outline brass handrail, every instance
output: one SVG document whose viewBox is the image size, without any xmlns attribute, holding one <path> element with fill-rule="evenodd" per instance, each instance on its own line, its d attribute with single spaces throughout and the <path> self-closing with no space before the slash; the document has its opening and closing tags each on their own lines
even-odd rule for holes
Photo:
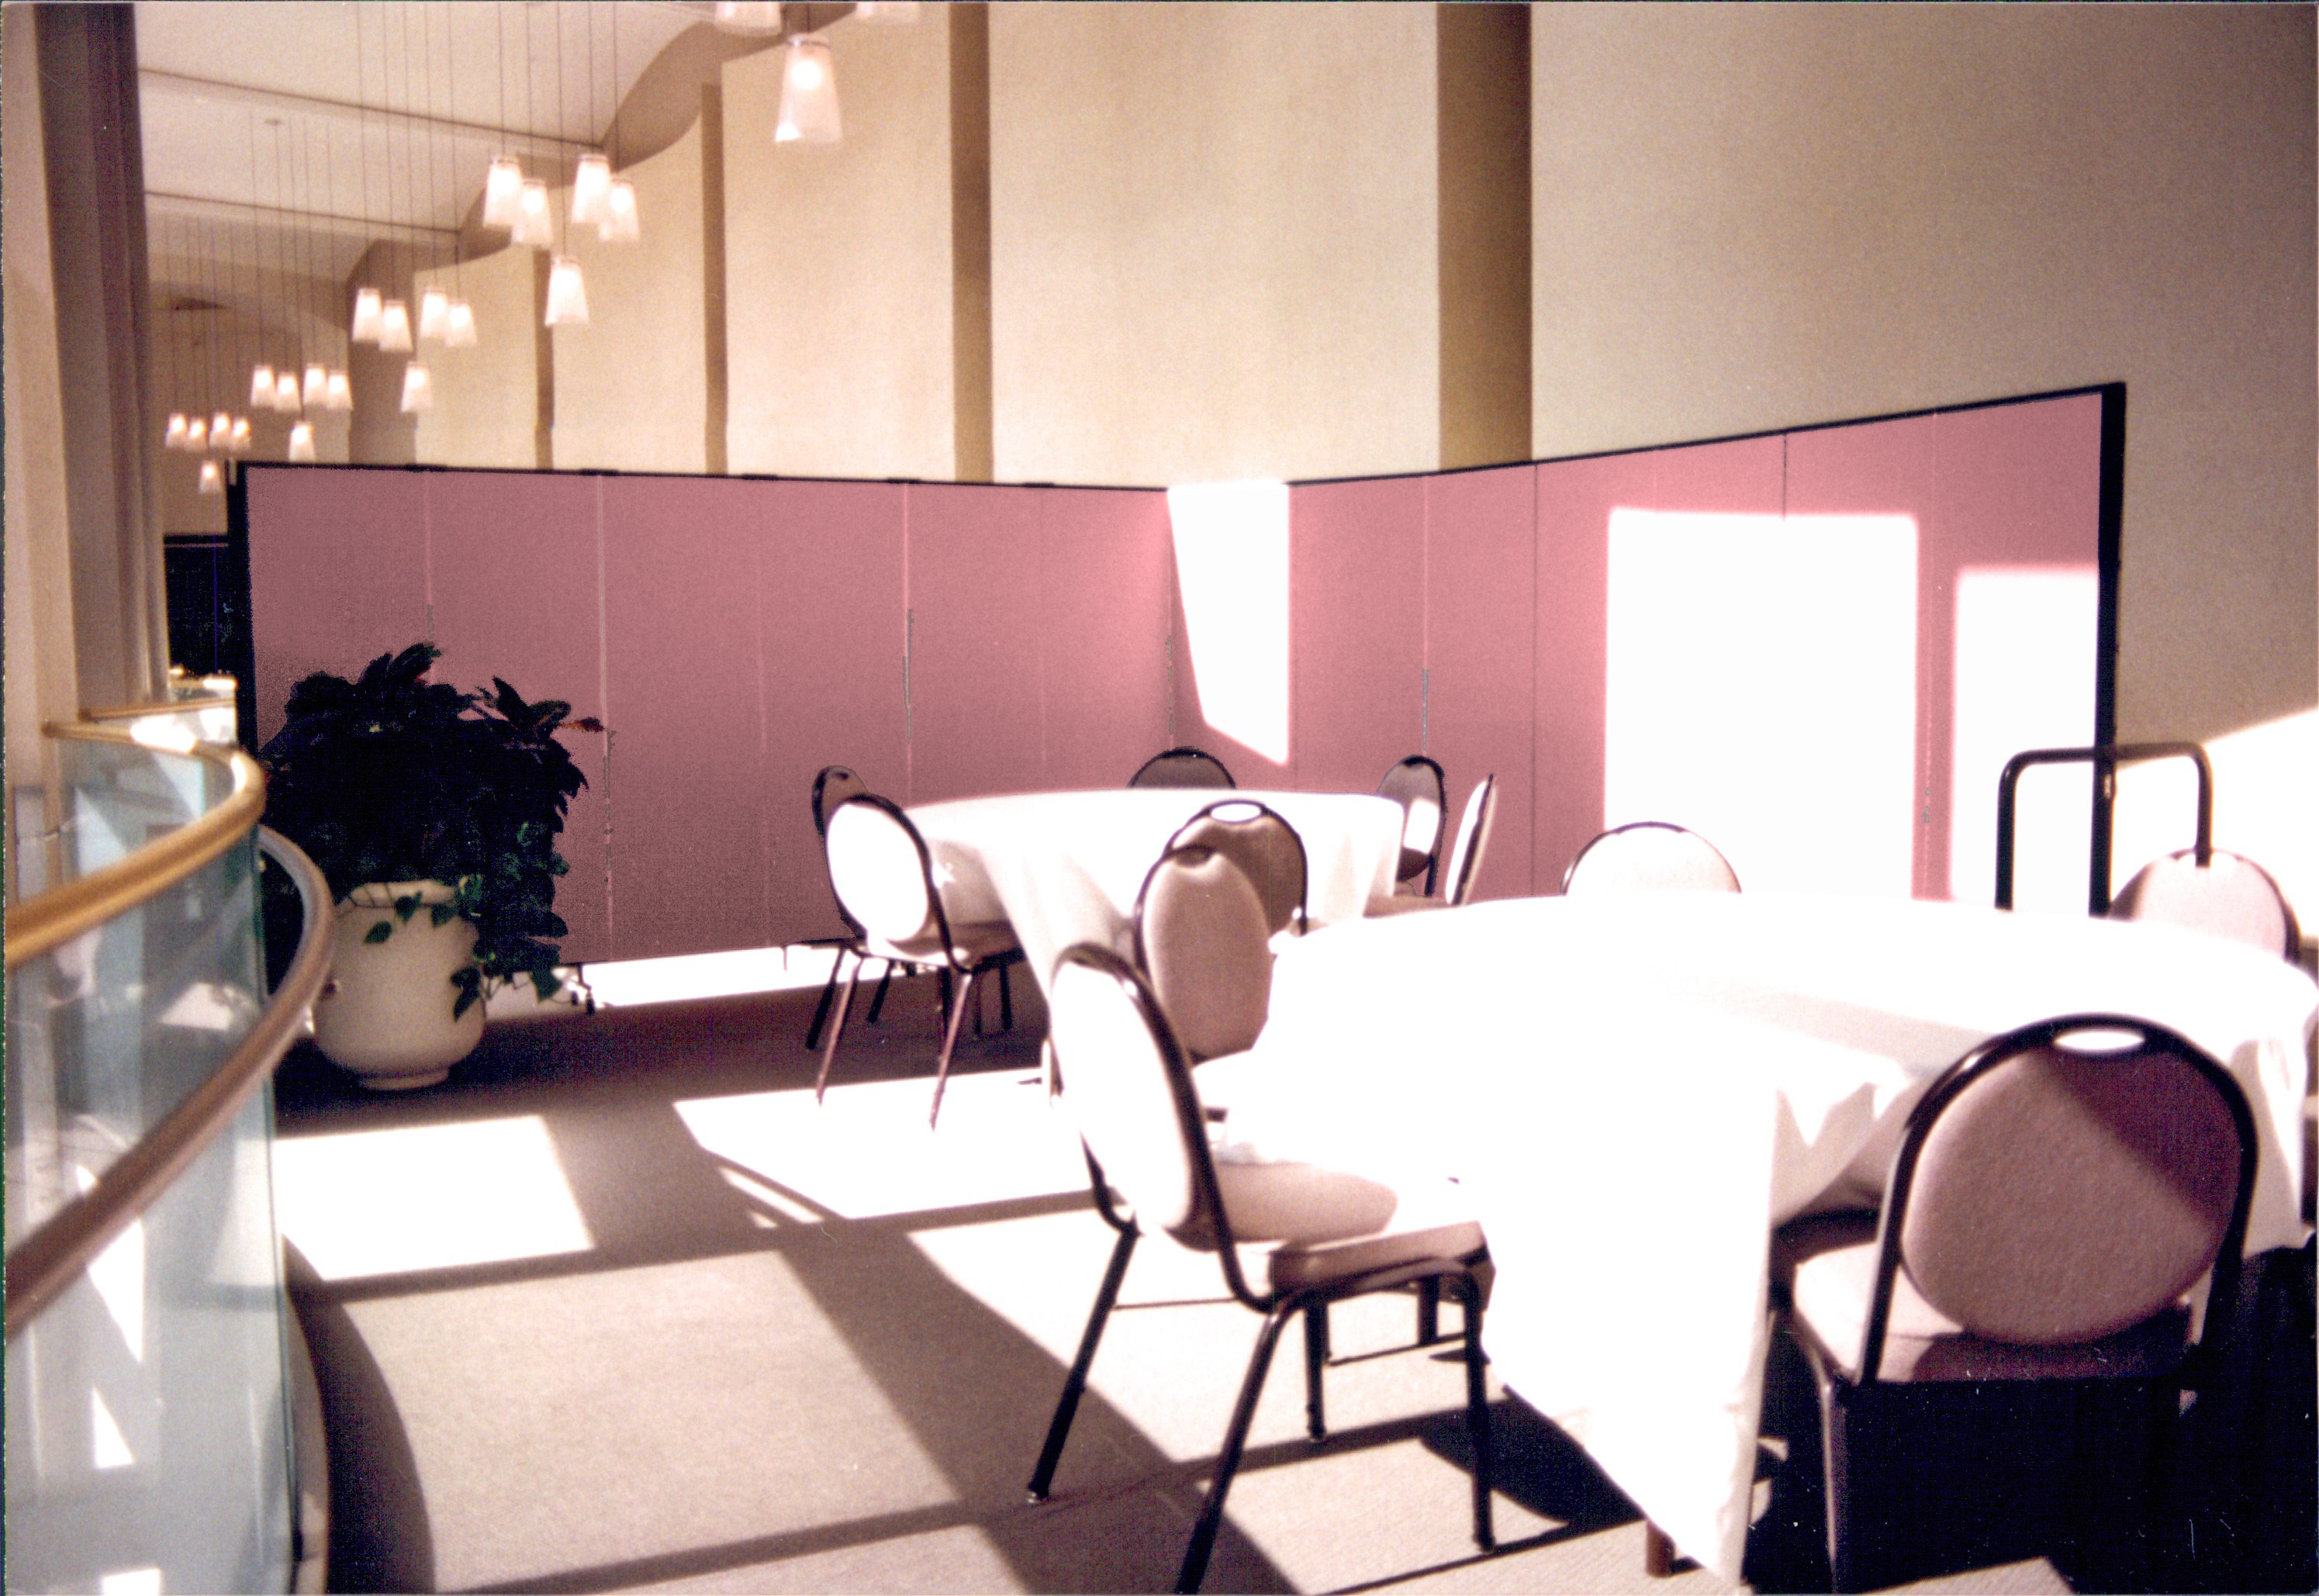
<svg viewBox="0 0 2319 1596">
<path fill-rule="evenodd" d="M 237 699 L 231 692 L 189 696 L 154 703 L 108 707 L 81 710 L 81 718 L 90 721 L 133 720 L 158 715 L 167 715 L 208 709 L 231 709 L 237 708 Z"/>
<path fill-rule="evenodd" d="M 88 1189 L 49 1219 L 6 1255 L 5 1330 L 9 1341 L 83 1273 L 88 1264 L 154 1201 L 232 1118 L 294 1041 L 329 971 L 332 951 L 329 890 L 320 871 L 299 848 L 266 827 L 257 832 L 257 845 L 289 870 L 300 891 L 303 911 L 299 951 L 267 1007 L 224 1064 L 95 1180 Z"/>
<path fill-rule="evenodd" d="M 265 779 L 257 762 L 239 748 L 196 744 L 185 755 L 226 766 L 234 787 L 221 803 L 110 865 L 9 906 L 5 915 L 5 967 L 12 970 L 153 896 L 215 859 L 257 823 L 265 807 Z M 127 733 L 93 726 L 51 726 L 47 731 L 54 738 L 143 746 Z"/>
</svg>

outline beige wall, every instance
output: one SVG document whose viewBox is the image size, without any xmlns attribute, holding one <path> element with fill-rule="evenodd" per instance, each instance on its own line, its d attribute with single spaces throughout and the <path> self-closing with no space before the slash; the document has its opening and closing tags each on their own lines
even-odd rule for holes
<svg viewBox="0 0 2319 1596">
<path fill-rule="evenodd" d="M 1284 4 L 1261 5 L 1004 5 L 991 11 L 990 104 L 995 451 L 997 479 L 1160 484 L 1250 476 L 1302 477 L 1432 468 L 1440 460 L 1434 19 L 1430 6 Z"/>
<path fill-rule="evenodd" d="M 729 470 L 739 473 L 950 479 L 954 468 L 948 14 L 927 5 L 909 26 L 843 23 L 827 30 L 840 98 L 844 137 L 836 145 L 773 144 L 783 52 L 775 50 L 727 63 L 723 75 Z"/>
<path fill-rule="evenodd" d="M 699 473 L 706 469 L 705 428 L 701 129 L 697 122 L 669 148 L 624 170 L 637 189 L 640 239 L 632 244 L 603 243 L 590 225 L 570 230 L 564 249 L 581 264 L 590 307 L 590 323 L 554 329 L 554 463 L 557 468 Z M 566 190 L 555 198 L 559 212 L 569 196 Z"/>
<path fill-rule="evenodd" d="M 2314 535 L 2314 12 L 2306 7 L 1542 6 L 1532 9 L 1535 449 L 1541 456 L 1763 429 L 2123 378 L 2129 387 L 2117 728 L 2126 737 L 2208 735 L 2319 702 L 2319 535 Z"/>
<path fill-rule="evenodd" d="M 417 273 L 419 288 L 433 281 L 466 298 L 476 318 L 477 343 L 456 350 L 429 343 L 422 348 L 435 395 L 433 407 L 416 417 L 416 456 L 423 462 L 447 465 L 527 469 L 537 464 L 537 435 L 538 414 L 537 298 L 533 249 L 507 248 L 454 268 L 436 268 Z"/>
</svg>

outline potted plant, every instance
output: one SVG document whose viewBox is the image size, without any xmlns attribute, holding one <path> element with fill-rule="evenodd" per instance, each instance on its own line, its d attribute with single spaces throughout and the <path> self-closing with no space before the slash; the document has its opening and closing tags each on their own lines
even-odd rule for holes
<svg viewBox="0 0 2319 1596">
<path fill-rule="evenodd" d="M 552 907 L 555 879 L 567 867 L 555 848 L 571 799 L 586 780 L 555 735 L 570 711 L 563 701 L 528 702 L 501 678 L 485 693 L 427 680 L 439 650 L 424 642 L 373 660 L 355 681 L 316 672 L 293 688 L 284 727 L 259 753 L 268 777 L 266 823 L 298 844 L 319 866 L 338 904 L 334 982 L 315 1006 L 315 1038 L 324 1053 L 374 1087 L 411 1087 L 437 1081 L 481 1039 L 484 1000 L 501 987 L 527 978 L 544 1000 L 561 989 L 556 967 L 566 926 Z M 585 718 L 570 725 L 599 732 L 600 724 Z"/>
</svg>

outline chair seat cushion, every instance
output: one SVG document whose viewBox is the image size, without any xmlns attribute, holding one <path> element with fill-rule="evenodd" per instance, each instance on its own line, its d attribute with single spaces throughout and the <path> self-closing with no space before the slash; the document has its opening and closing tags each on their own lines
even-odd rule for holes
<svg viewBox="0 0 2319 1596">
<path fill-rule="evenodd" d="M 2187 1342 L 2188 1311 L 2178 1304 L 2132 1328 L 2098 1340 L 2051 1345 L 2027 1345 L 1993 1340 L 1968 1333 L 1926 1302 L 1902 1268 L 1896 1276 L 1879 1379 L 1893 1383 L 2163 1376 L 2179 1366 Z M 1875 1214 L 1821 1217 L 1784 1227 L 1773 1245 L 1774 1290 L 1784 1282 L 1794 1316 L 1847 1378 L 1856 1382 L 1876 1268 Z"/>
<path fill-rule="evenodd" d="M 1484 1250 L 1483 1232 L 1458 1188 L 1445 1180 L 1417 1180 L 1399 1185 L 1305 1162 L 1218 1162 L 1215 1167 L 1220 1192 L 1236 1239 L 1242 1243 L 1274 1244 L 1266 1266 L 1274 1291 L 1307 1287 L 1431 1258 L 1466 1259 Z"/>
<path fill-rule="evenodd" d="M 1244 1096 L 1250 1084 L 1251 1071 L 1265 1068 L 1251 1051 L 1238 1051 L 1212 1058 L 1194 1066 L 1191 1072 L 1195 1088 L 1204 1107 L 1214 1114 L 1228 1112 L 1232 1103 Z"/>
<path fill-rule="evenodd" d="M 952 956 L 957 963 L 970 969 L 1019 949 L 1018 938 L 1010 922 L 1001 921 L 952 924 Z M 896 943 L 874 937 L 865 938 L 871 957 L 892 958 L 912 962 L 938 964 L 946 961 L 939 936 L 931 933 Z"/>
</svg>

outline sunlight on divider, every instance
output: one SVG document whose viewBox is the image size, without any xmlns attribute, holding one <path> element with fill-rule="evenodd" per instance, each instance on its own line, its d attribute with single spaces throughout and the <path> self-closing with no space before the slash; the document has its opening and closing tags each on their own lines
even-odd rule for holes
<svg viewBox="0 0 2319 1596">
<path fill-rule="evenodd" d="M 2319 915 L 2319 708 L 2289 716 L 2210 739 L 2205 744 L 2214 773 L 2214 844 L 2252 859 L 2278 881 L 2307 932 Z M 2113 834 L 2113 889 L 2120 888 L 2144 864 L 2160 855 L 2191 846 L 2195 836 L 2195 771 L 2186 760 L 2165 760 L 2128 766 L 2120 771 Z"/>
<path fill-rule="evenodd" d="M 277 1208 L 282 1231 L 328 1281 L 588 1251 L 595 1246 L 542 1118 L 528 1115 L 495 1120 L 282 1138 L 274 1148 Z"/>
<path fill-rule="evenodd" d="M 1185 611 L 1189 658 L 1206 725 L 1279 765 L 1289 759 L 1289 495 L 1285 482 L 1245 482 L 1173 487 L 1167 490 L 1177 569 Z"/>
<path fill-rule="evenodd" d="M 1609 520 L 1604 824 L 1665 819 L 1700 833 L 1723 852 L 1746 888 L 1909 896 L 1913 879 L 1916 691 L 1917 525 L 1909 516 L 1801 516 L 1660 512 L 1619 507 Z"/>
<path fill-rule="evenodd" d="M 1950 893 L 1959 902 L 1985 905 L 1994 901 L 1997 788 L 2006 761 L 2023 750 L 2090 745 L 2095 729 L 2095 668 L 2099 584 L 2094 567 L 1967 567 L 1958 573 L 1955 622 Z M 2014 886 L 2015 908 L 2085 914 L 2090 827 L 2090 775 L 2084 767 L 2035 767 L 2024 773 L 2017 789 Z"/>
<path fill-rule="evenodd" d="M 766 1207 L 771 1224 L 813 1220 L 816 1206 L 847 1219 L 955 1208 L 1087 1189 L 1087 1176 L 1076 1137 L 1061 1112 L 1050 1109 L 1042 1084 L 1013 1070 L 952 1077 L 937 1131 L 925 1125 L 930 1082 L 925 1077 L 833 1086 L 819 1106 L 809 1088 L 690 1100 L 675 1105 L 689 1132 L 705 1150 L 734 1166 L 726 1176 L 738 1191 Z"/>
</svg>

